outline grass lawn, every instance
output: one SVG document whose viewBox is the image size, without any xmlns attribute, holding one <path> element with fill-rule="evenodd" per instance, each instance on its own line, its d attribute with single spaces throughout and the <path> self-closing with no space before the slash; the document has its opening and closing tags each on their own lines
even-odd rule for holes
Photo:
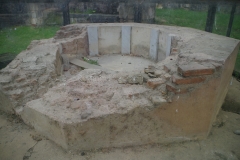
<svg viewBox="0 0 240 160">
<path fill-rule="evenodd" d="M 178 26 L 196 28 L 196 29 L 205 30 L 205 27 L 207 15 L 207 11 L 193 11 L 181 9 L 156 9 L 156 13 L 155 18 L 157 24 Z M 216 14 L 214 27 L 213 32 L 213 33 L 223 35 L 225 36 L 227 32 L 228 23 L 229 23 L 230 14 L 217 12 Z M 240 40 L 240 15 L 235 15 L 230 38 L 231 37 Z M 235 64 L 235 68 L 239 73 L 240 71 L 240 51 L 239 51 L 236 63 Z"/>
<path fill-rule="evenodd" d="M 37 27 L 24 26 L 21 26 L 17 27 L 7 28 L 0 30 L 0 54 L 7 53 L 12 53 L 17 54 L 21 52 L 23 50 L 25 50 L 32 40 L 37 40 L 50 38 L 54 36 L 57 30 L 59 30 L 59 27 L 55 26 Z"/>
</svg>

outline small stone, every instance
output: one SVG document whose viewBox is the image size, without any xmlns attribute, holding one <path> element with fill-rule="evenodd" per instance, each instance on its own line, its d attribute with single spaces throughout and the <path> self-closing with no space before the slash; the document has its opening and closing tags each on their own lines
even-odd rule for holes
<svg viewBox="0 0 240 160">
<path fill-rule="evenodd" d="M 91 112 L 90 111 L 86 111 L 81 114 L 81 119 L 87 119 L 91 114 Z"/>
<path fill-rule="evenodd" d="M 36 141 L 41 141 L 42 139 L 43 138 L 39 135 L 31 135 L 32 139 Z"/>
<path fill-rule="evenodd" d="M 150 76 L 149 78 L 148 74 L 142 73 L 141 76 L 143 77 L 143 81 L 145 82 L 149 81 L 147 80 L 150 79 Z"/>
<path fill-rule="evenodd" d="M 118 79 L 118 83 L 121 84 L 126 84 L 127 83 L 127 79 L 123 77 L 121 77 Z"/>
<path fill-rule="evenodd" d="M 135 75 L 133 76 L 128 78 L 127 81 L 129 84 L 143 84 L 143 77 L 140 75 Z"/>
<path fill-rule="evenodd" d="M 157 76 L 153 74 L 149 73 L 148 72 L 148 76 L 151 78 L 156 78 Z"/>
<path fill-rule="evenodd" d="M 165 72 L 161 70 L 156 70 L 154 73 L 155 76 L 157 77 L 161 77 Z"/>
<path fill-rule="evenodd" d="M 167 73 L 163 76 L 166 80 L 169 80 L 171 77 L 171 75 Z"/>
<path fill-rule="evenodd" d="M 154 69 L 145 68 L 144 71 L 144 72 L 148 74 L 149 73 L 154 74 Z"/>
<path fill-rule="evenodd" d="M 235 130 L 233 133 L 237 135 L 240 135 L 240 130 Z"/>
<path fill-rule="evenodd" d="M 85 154 L 85 152 L 81 152 L 81 156 L 84 156 Z"/>
<path fill-rule="evenodd" d="M 158 105 L 167 101 L 162 97 L 160 96 L 154 96 L 150 98 L 152 99 L 151 100 L 153 104 Z"/>
</svg>

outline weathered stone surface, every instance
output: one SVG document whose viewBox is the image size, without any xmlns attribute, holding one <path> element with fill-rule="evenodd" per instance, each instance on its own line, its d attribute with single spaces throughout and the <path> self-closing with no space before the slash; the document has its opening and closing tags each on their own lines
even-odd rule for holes
<svg viewBox="0 0 240 160">
<path fill-rule="evenodd" d="M 190 54 L 180 54 L 179 57 L 181 58 L 186 60 L 184 61 L 200 62 L 213 62 L 217 63 L 222 64 L 224 63 L 224 59 L 222 58 L 214 57 L 214 56 L 203 53 L 194 53 Z"/>
<path fill-rule="evenodd" d="M 34 63 L 37 61 L 38 57 L 34 56 L 30 57 L 27 57 L 23 58 L 22 62 L 23 61 L 25 63 L 33 62 Z"/>
<path fill-rule="evenodd" d="M 209 75 L 213 74 L 215 69 L 212 65 L 212 67 L 208 66 L 208 67 L 201 65 L 197 63 L 190 63 L 187 65 L 182 65 L 178 67 L 178 70 L 179 74 L 185 77 L 194 76 Z"/>
<path fill-rule="evenodd" d="M 2 101 L 7 101 L 12 104 L 9 105 L 10 109 L 3 108 L 5 111 L 10 112 L 14 111 L 15 108 L 26 105 L 24 104 L 30 100 L 38 98 L 38 93 L 39 93 L 38 89 L 45 86 L 47 88 L 44 93 L 47 91 L 48 87 L 54 84 L 57 77 L 56 70 L 57 67 L 62 67 L 58 65 L 54 66 L 56 58 L 56 54 L 58 51 L 58 45 L 54 44 L 52 39 L 47 40 L 42 40 L 35 42 L 29 47 L 27 51 L 21 52 L 5 69 L 1 70 L 0 77 L 0 84 L 5 91 L 8 91 L 3 93 L 4 95 Z M 42 81 L 43 77 L 48 77 L 48 83 L 43 83 Z M 43 91 L 39 94 L 42 95 Z M 50 53 L 48 54 L 42 54 L 44 53 Z M 16 63 L 16 65 L 13 64 Z"/>
<path fill-rule="evenodd" d="M 88 38 L 87 31 L 86 27 L 79 27 L 63 26 L 60 31 L 59 30 L 54 38 L 54 42 L 56 43 L 60 43 L 61 45 L 61 50 L 60 52 L 64 54 L 67 54 L 70 59 L 72 59 L 73 56 L 75 58 L 81 56 L 87 56 L 89 51 Z"/>
</svg>

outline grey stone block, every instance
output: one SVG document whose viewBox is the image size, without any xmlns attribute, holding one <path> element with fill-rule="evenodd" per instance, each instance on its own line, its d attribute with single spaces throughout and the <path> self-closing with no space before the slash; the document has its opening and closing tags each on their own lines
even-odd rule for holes
<svg viewBox="0 0 240 160">
<path fill-rule="evenodd" d="M 171 52 L 172 38 L 176 35 L 173 34 L 168 34 L 167 39 L 167 41 L 166 45 L 167 44 L 166 52 L 166 56 L 167 58 L 170 54 Z"/>
<path fill-rule="evenodd" d="M 130 54 L 131 47 L 130 42 L 131 44 L 131 26 L 122 26 L 122 45 L 121 50 L 122 54 Z"/>
<path fill-rule="evenodd" d="M 89 49 L 89 54 L 90 56 L 94 56 L 99 54 L 98 47 L 98 29 L 97 25 L 96 27 L 89 26 L 87 29 L 88 33 Z"/>
<path fill-rule="evenodd" d="M 158 57 L 158 50 L 159 34 L 159 30 L 154 29 L 153 28 L 151 32 L 150 45 L 150 57 L 152 60 L 157 61 Z"/>
</svg>

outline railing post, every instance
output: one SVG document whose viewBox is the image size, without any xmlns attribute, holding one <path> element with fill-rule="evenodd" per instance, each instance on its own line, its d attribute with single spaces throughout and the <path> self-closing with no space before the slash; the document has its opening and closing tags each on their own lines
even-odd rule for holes
<svg viewBox="0 0 240 160">
<path fill-rule="evenodd" d="M 229 21 L 227 32 L 226 36 L 229 37 L 230 37 L 232 26 L 234 18 L 235 11 L 236 9 L 236 4 L 235 2 L 232 6 L 232 8 Z"/>
<path fill-rule="evenodd" d="M 210 32 L 214 31 L 213 30 L 213 26 L 214 24 L 216 11 L 217 5 L 216 3 L 211 3 L 213 4 L 209 4 L 208 11 L 207 19 L 205 29 L 205 31 Z"/>
</svg>

